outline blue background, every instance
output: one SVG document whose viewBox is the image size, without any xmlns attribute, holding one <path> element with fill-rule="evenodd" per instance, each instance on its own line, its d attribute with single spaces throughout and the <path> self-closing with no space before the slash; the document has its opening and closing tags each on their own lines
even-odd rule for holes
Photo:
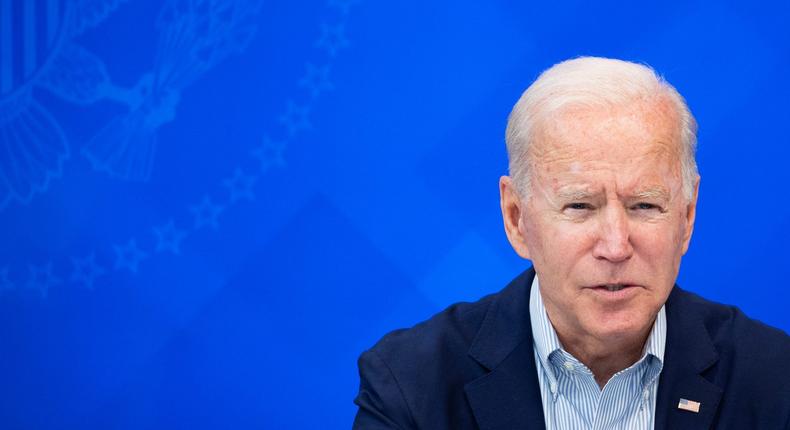
<svg viewBox="0 0 790 430">
<path fill-rule="evenodd" d="M 220 0 L 36 1 L 0 0 L 0 112 L 0 425 L 3 429 L 278 428 L 349 428 L 355 412 L 356 357 L 390 329 L 414 324 L 458 300 L 472 300 L 498 289 L 529 265 L 513 253 L 502 230 L 496 181 L 508 169 L 503 139 L 507 113 L 538 72 L 561 60 L 580 55 L 608 56 L 649 63 L 685 95 L 700 124 L 698 160 L 702 177 L 697 224 L 691 248 L 683 262 L 679 284 L 711 299 L 740 306 L 748 315 L 790 330 L 787 251 L 790 202 L 786 199 L 790 86 L 787 2 L 628 2 L 288 1 Z"/>
</svg>

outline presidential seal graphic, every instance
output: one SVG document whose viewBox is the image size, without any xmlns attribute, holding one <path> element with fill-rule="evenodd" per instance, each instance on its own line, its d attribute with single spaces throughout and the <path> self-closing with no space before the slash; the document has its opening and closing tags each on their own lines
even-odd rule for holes
<svg viewBox="0 0 790 430">
<path fill-rule="evenodd" d="M 70 155 L 69 143 L 56 118 L 32 96 L 33 87 L 41 87 L 71 103 L 84 105 L 107 99 L 126 105 L 129 113 L 114 120 L 99 132 L 81 151 L 96 169 L 127 180 L 148 180 L 156 147 L 156 129 L 174 118 L 181 91 L 229 54 L 243 49 L 254 33 L 253 17 L 259 4 L 253 1 L 168 1 L 156 21 L 160 33 L 155 64 L 151 72 L 142 76 L 135 87 L 125 88 L 114 85 L 102 60 L 73 41 L 80 33 L 100 23 L 120 5 L 121 1 L 21 1 L 3 0 L 0 15 L 0 53 L 3 65 L 0 77 L 0 128 L 3 150 L 0 190 L 0 210 L 13 201 L 27 203 L 37 193 L 45 191 L 50 181 L 59 176 L 62 164 Z"/>
<path fill-rule="evenodd" d="M 157 152 L 164 126 L 177 120 L 185 93 L 225 60 L 243 54 L 257 34 L 261 13 L 261 0 L 170 0 L 148 3 L 125 0 L 0 0 L 0 216 L 26 208 L 43 199 L 42 206 L 53 208 L 63 197 L 52 190 L 55 183 L 68 188 L 70 171 L 109 184 L 148 184 L 157 165 Z M 195 189 L 180 211 L 164 216 L 142 230 L 123 232 L 124 237 L 107 236 L 104 243 L 92 240 L 90 249 L 69 250 L 67 246 L 30 246 L 35 252 L 13 252 L 0 261 L 0 293 L 24 287 L 46 297 L 53 285 L 79 285 L 93 289 L 98 279 L 115 271 L 136 275 L 142 263 L 162 253 L 180 254 L 183 240 L 198 230 L 217 230 L 220 216 L 233 206 L 254 199 L 254 189 L 266 171 L 286 166 L 284 152 L 296 135 L 312 128 L 309 118 L 319 95 L 334 88 L 328 76 L 339 51 L 349 45 L 344 26 L 353 0 L 329 0 L 326 18 L 316 22 L 316 37 L 303 64 L 304 74 L 293 80 L 298 93 L 281 100 L 282 109 L 270 122 L 277 127 L 260 130 L 258 139 L 244 153 L 258 169 L 241 162 L 216 181 L 225 192 Z M 141 34 L 124 35 L 136 53 L 121 67 L 116 64 L 127 57 L 122 51 L 97 49 L 95 40 L 119 24 L 128 23 Z M 31 223 L 57 223 L 46 214 L 27 220 Z M 178 136 L 171 137 L 176 145 L 184 143 Z M 115 48 L 111 38 L 106 45 Z"/>
</svg>

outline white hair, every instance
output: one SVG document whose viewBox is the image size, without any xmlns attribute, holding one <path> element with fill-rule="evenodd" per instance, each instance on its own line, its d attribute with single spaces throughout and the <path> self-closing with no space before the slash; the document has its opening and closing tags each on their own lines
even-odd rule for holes
<svg viewBox="0 0 790 430">
<path fill-rule="evenodd" d="M 648 66 L 620 60 L 595 57 L 581 57 L 561 62 L 544 71 L 522 95 L 510 113 L 506 133 L 506 142 L 509 159 L 509 170 L 518 191 L 522 198 L 527 196 L 531 180 L 529 164 L 530 160 L 530 146 L 536 138 L 537 130 L 550 117 L 565 108 L 578 107 L 620 106 L 639 99 L 666 98 L 676 111 L 679 130 L 683 192 L 687 199 L 691 199 L 698 173 L 695 157 L 697 138 L 697 124 L 685 101 L 675 88 Z"/>
</svg>

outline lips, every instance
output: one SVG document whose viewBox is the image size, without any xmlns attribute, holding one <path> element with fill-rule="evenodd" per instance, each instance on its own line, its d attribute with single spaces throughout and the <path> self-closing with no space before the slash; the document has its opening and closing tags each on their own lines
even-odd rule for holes
<svg viewBox="0 0 790 430">
<path fill-rule="evenodd" d="M 605 284 L 601 284 L 587 288 L 598 296 L 606 299 L 615 300 L 630 298 L 638 289 L 638 285 L 630 283 L 609 283 Z"/>
<path fill-rule="evenodd" d="M 607 284 L 600 287 L 612 292 L 615 291 L 619 291 L 626 287 L 626 285 L 622 284 Z"/>
</svg>

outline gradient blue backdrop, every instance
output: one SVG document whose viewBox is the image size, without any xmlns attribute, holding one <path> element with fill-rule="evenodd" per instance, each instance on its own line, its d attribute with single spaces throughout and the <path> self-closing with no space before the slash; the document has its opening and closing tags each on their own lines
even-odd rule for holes
<svg viewBox="0 0 790 430">
<path fill-rule="evenodd" d="M 697 228 L 678 283 L 717 301 L 737 304 L 751 316 L 790 330 L 787 251 L 790 204 L 787 199 L 790 48 L 787 43 L 788 3 L 704 2 L 544 2 L 200 0 L 0 0 L 0 429 L 348 428 L 353 420 L 357 355 L 389 330 L 417 322 L 458 300 L 472 300 L 499 289 L 528 265 L 512 252 L 501 228 L 497 182 L 508 166 L 502 137 L 508 112 L 523 90 L 546 66 L 577 55 L 611 56 L 649 63 L 666 76 L 686 97 L 700 124 L 698 160 L 702 177 Z"/>
</svg>

